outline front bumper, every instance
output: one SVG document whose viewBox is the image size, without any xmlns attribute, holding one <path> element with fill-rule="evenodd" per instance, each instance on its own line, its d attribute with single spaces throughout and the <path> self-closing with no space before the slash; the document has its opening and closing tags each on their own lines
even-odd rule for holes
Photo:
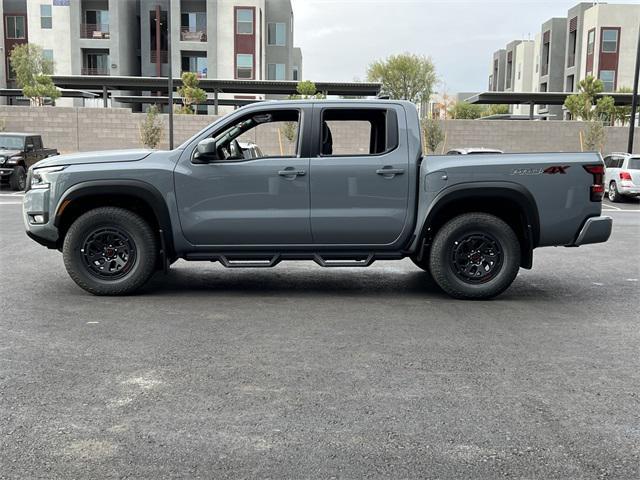
<svg viewBox="0 0 640 480">
<path fill-rule="evenodd" d="M 23 221 L 28 236 L 42 245 L 52 248 L 56 248 L 59 233 L 57 228 L 54 224 L 53 220 L 49 214 L 50 210 L 50 190 L 46 189 L 36 189 L 27 191 L 23 199 L 23 203 L 22 207 L 23 213 Z M 45 218 L 45 223 L 33 223 L 33 215 L 41 215 Z"/>
<path fill-rule="evenodd" d="M 603 216 L 598 217 L 593 217 L 586 220 L 574 242 L 571 246 L 579 246 L 589 244 L 606 242 L 611 235 L 613 222 L 611 217 Z"/>
<path fill-rule="evenodd" d="M 3 167 L 4 168 L 0 168 L 0 177 L 4 177 L 9 176 L 13 174 L 14 170 L 13 168 L 9 168 Z"/>
</svg>

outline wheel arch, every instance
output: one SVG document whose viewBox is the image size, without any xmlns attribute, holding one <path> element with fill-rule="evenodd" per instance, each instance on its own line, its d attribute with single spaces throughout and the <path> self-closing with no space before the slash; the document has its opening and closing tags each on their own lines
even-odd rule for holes
<svg viewBox="0 0 640 480">
<path fill-rule="evenodd" d="M 58 243 L 60 247 L 68 230 L 73 221 L 87 211 L 104 206 L 115 206 L 134 211 L 150 222 L 157 235 L 161 248 L 161 256 L 172 261 L 175 257 L 175 249 L 172 235 L 171 220 L 168 208 L 162 194 L 153 186 L 145 182 L 136 180 L 106 180 L 104 181 L 87 181 L 74 185 L 64 192 L 57 204 L 53 219 L 54 226 L 58 227 L 59 235 Z"/>
<path fill-rule="evenodd" d="M 472 212 L 482 212 L 494 215 L 507 222 L 514 230 L 521 244 L 522 261 L 520 265 L 524 268 L 532 268 L 533 249 L 539 245 L 540 231 L 540 223 L 537 205 L 533 196 L 523 185 L 503 182 L 473 182 L 475 183 L 460 184 L 447 189 L 437 195 L 426 214 L 421 226 L 420 237 L 428 247 L 436 232 L 450 219 L 460 214 Z"/>
</svg>

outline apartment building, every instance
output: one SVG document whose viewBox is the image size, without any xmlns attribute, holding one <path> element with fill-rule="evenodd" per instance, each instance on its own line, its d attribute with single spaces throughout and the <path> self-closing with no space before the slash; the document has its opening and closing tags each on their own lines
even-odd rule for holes
<svg viewBox="0 0 640 480">
<path fill-rule="evenodd" d="M 493 54 L 489 77 L 489 90 L 496 91 L 531 92 L 576 92 L 581 79 L 591 75 L 603 80 L 605 91 L 615 91 L 621 87 L 631 87 L 633 83 L 638 33 L 640 22 L 640 4 L 613 4 L 582 2 L 569 9 L 566 17 L 552 18 L 543 23 L 533 41 L 516 40 Z M 546 118 L 562 118 L 565 113 L 562 106 L 549 106 L 541 105 L 536 107 L 536 113 Z M 527 114 L 529 106 L 513 106 L 513 114 Z M 516 80 L 521 67 L 521 81 Z"/>
<path fill-rule="evenodd" d="M 55 74 L 142 76 L 166 76 L 169 70 L 168 61 L 171 57 L 173 75 L 177 76 L 186 71 L 195 72 L 202 78 L 261 80 L 302 80 L 302 51 L 294 46 L 293 12 L 290 0 L 2 0 L 5 20 L 2 26 L 11 25 L 11 38 L 7 29 L 2 36 L 4 40 L 2 77 L 6 83 L 9 74 L 4 72 L 8 62 L 4 58 L 16 42 L 30 42 L 40 45 L 53 61 Z M 20 16 L 15 26 L 10 12 Z M 21 38 L 14 38 L 16 30 Z M 70 101 L 59 100 L 59 105 Z"/>
</svg>

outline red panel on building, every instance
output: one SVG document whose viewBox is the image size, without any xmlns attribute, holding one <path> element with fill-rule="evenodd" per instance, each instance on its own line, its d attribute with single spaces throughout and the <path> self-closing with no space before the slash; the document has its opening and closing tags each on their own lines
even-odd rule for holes
<svg viewBox="0 0 640 480">
<path fill-rule="evenodd" d="M 600 31 L 599 60 L 598 73 L 598 77 L 601 71 L 615 71 L 614 84 L 614 90 L 617 89 L 618 69 L 620 47 L 621 27 L 602 27 Z M 606 30 L 612 30 L 617 31 L 617 35 L 616 52 L 605 52 L 603 47 L 604 39 L 603 32 Z"/>
<path fill-rule="evenodd" d="M 249 6 L 235 6 L 234 11 L 234 78 L 238 78 L 237 73 L 237 54 L 252 54 L 253 58 L 253 71 L 251 79 L 256 79 L 256 57 L 255 53 L 256 31 L 256 8 Z M 251 31 L 253 33 L 238 33 L 238 10 L 252 10 L 252 21 L 253 25 Z"/>
<path fill-rule="evenodd" d="M 5 66 L 5 78 L 8 84 L 9 82 L 9 60 L 10 54 L 14 46 L 28 43 L 28 33 L 27 16 L 26 12 L 5 12 L 4 17 L 2 20 L 3 22 L 5 34 L 4 43 L 4 51 L 6 55 L 7 63 Z M 9 34 L 7 30 L 7 17 L 23 17 L 24 25 L 24 39 L 11 39 L 7 38 Z"/>
</svg>

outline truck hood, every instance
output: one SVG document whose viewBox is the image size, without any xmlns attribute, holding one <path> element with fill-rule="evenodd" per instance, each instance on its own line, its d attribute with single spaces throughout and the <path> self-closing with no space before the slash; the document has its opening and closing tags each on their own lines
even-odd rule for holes
<svg viewBox="0 0 640 480">
<path fill-rule="evenodd" d="M 21 154 L 21 151 L 17 150 L 1 149 L 0 150 L 0 157 L 8 157 L 6 158 L 12 157 L 12 156 Z"/>
<path fill-rule="evenodd" d="M 129 162 L 142 160 L 151 154 L 154 150 L 142 149 L 137 149 L 133 150 L 119 150 L 88 152 L 82 152 L 74 154 L 60 155 L 47 158 L 36 163 L 33 168 L 49 167 L 56 166 L 101 163 L 124 162 Z"/>
</svg>

